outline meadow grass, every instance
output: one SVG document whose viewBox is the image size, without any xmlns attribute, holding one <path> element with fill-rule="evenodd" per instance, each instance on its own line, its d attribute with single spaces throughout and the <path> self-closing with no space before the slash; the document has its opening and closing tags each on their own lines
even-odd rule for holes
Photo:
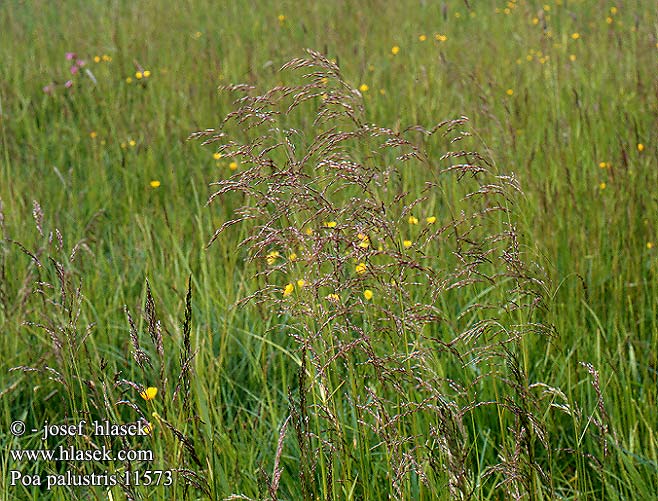
<svg viewBox="0 0 658 501">
<path fill-rule="evenodd" d="M 207 247 L 212 236 L 245 201 L 231 196 L 205 206 L 214 182 L 245 172 L 247 165 L 224 156 L 215 160 L 216 147 L 186 140 L 192 132 L 218 127 L 236 95 L 217 91 L 217 86 L 246 82 L 262 93 L 279 84 L 299 85 L 299 72 L 279 72 L 281 66 L 310 47 L 337 61 L 346 82 L 361 91 L 366 121 L 396 130 L 468 116 L 471 136 L 463 144 L 482 153 L 497 174 L 514 173 L 524 193 L 514 195 L 509 217 L 516 225 L 521 254 L 532 275 L 542 278 L 542 306 L 525 320 L 552 327 L 552 336 L 528 335 L 519 341 L 502 372 L 518 367 L 526 388 L 538 382 L 529 404 L 547 435 L 549 447 L 526 444 L 520 458 L 547 468 L 544 476 L 529 467 L 519 493 L 534 499 L 651 499 L 657 491 L 656 355 L 658 348 L 656 276 L 657 94 L 658 14 L 651 2 L 550 1 L 542 2 L 414 2 L 234 2 L 220 7 L 211 2 L 36 2 L 7 2 L 0 7 L 0 140 L 2 144 L 0 179 L 0 322 L 2 326 L 0 381 L 3 450 L 42 448 L 38 433 L 12 437 L 9 423 L 23 418 L 31 429 L 45 423 L 72 423 L 92 417 L 127 423 L 142 417 L 153 425 L 153 434 L 140 441 L 107 441 L 108 446 L 153 449 L 158 469 L 177 469 L 175 486 L 126 489 L 59 487 L 50 491 L 9 485 L 9 470 L 40 473 L 146 469 L 145 465 L 16 462 L 2 454 L 1 499 L 225 499 L 232 495 L 253 499 L 436 499 L 472 493 L 477 500 L 512 497 L 510 471 L 492 469 L 515 441 L 514 421 L 498 408 L 483 407 L 467 415 L 464 465 L 471 475 L 464 491 L 454 479 L 448 455 L 427 456 L 419 471 L 430 476 L 426 483 L 412 468 L 398 483 L 392 452 L 360 423 L 368 421 L 349 398 L 361 395 L 365 358 L 337 370 L 324 384 L 342 396 L 329 405 L 319 386 L 304 378 L 308 353 L 285 326 L 295 326 L 295 312 L 277 310 L 278 300 L 235 305 L 265 285 L 263 258 L 250 265 L 238 243 L 254 234 L 246 224 L 232 226 Z M 478 388 L 480 401 L 521 398 L 509 380 L 490 378 Z M 396 436 L 428 440 L 435 417 L 429 411 L 399 425 Z M 330 418 L 316 410 L 329 410 L 340 419 L 336 428 L 358 444 L 354 453 L 331 456 Z M 451 208 L 460 189 L 451 185 L 418 207 L 419 219 Z M 437 356 L 425 365 L 457 380 L 469 372 L 451 359 Z M 402 169 L 401 185 L 414 192 L 423 178 L 419 169 Z M 313 113 L 299 111 L 287 124 L 309 132 Z M 458 291 L 440 307 L 458 315 L 460 302 L 474 299 Z M 422 145 L 437 160 L 451 145 L 428 141 Z M 72 76 L 65 53 L 73 52 L 87 64 Z M 160 388 L 155 400 L 145 402 L 138 393 L 148 385 Z M 142 350 L 152 363 L 140 366 L 132 355 Z M 82 436 L 71 442 L 80 448 L 91 447 Z M 383 340 L 378 349 L 403 348 Z M 409 390 L 408 401 L 423 393 Z"/>
</svg>

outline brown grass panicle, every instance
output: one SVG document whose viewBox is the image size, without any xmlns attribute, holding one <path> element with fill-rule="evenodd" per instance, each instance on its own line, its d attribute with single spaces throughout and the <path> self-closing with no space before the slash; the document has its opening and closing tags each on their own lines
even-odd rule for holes
<svg viewBox="0 0 658 501">
<path fill-rule="evenodd" d="M 22 329 L 23 335 L 11 338 L 18 340 L 14 351 L 23 353 L 22 363 L 9 369 L 11 383 L 0 393 L 0 397 L 11 396 L 10 404 L 17 415 L 31 409 L 25 418 L 28 427 L 40 428 L 45 423 L 71 423 L 105 421 L 115 424 L 141 423 L 151 429 L 149 438 L 140 437 L 77 435 L 67 437 L 66 445 L 82 449 L 106 447 L 111 450 L 137 450 L 144 445 L 133 440 L 149 440 L 150 447 L 160 452 L 154 461 L 179 475 L 181 488 L 187 492 L 191 486 L 210 495 L 200 451 L 191 430 L 198 430 L 198 417 L 191 412 L 191 380 L 194 356 L 191 341 L 192 289 L 189 278 L 177 366 L 169 362 L 167 346 L 172 344 L 171 335 L 164 336 L 150 284 L 146 282 L 142 320 L 137 324 L 126 307 L 130 339 L 122 345 L 131 348 L 136 367 L 129 367 L 129 353 L 124 359 L 108 360 L 106 343 L 95 338 L 96 325 L 84 321 L 94 315 L 87 311 L 88 301 L 83 294 L 83 279 L 90 276 L 90 264 L 96 256 L 93 249 L 94 231 L 102 213 L 95 214 L 85 228 L 84 237 L 69 247 L 60 229 L 52 228 L 40 204 L 34 200 L 32 212 L 36 233 L 33 244 L 22 243 L 10 236 L 5 224 L 5 215 L 0 201 L 0 298 L 3 324 L 8 328 Z M 80 474 L 100 471 L 98 463 L 73 461 L 59 464 Z M 159 415 L 152 415 L 143 395 L 148 386 L 157 386 Z M 153 467 L 151 463 L 125 461 L 117 465 L 117 471 L 135 472 L 146 467 Z M 139 499 L 136 488 L 121 481 L 120 485 L 127 499 Z M 143 325 L 152 346 L 144 346 L 139 331 Z M 89 497 L 94 495 L 91 486 L 80 488 L 80 496 Z M 20 252 L 29 258 L 25 267 L 20 267 Z M 168 392 L 168 378 L 174 376 L 176 386 Z M 44 462 L 36 465 L 37 470 L 52 468 Z M 26 340 L 34 340 L 29 347 L 20 345 Z M 24 441 L 21 446 L 29 449 L 31 443 Z M 44 447 L 39 438 L 35 447 Z M 26 350 L 30 359 L 25 361 Z"/>
<path fill-rule="evenodd" d="M 298 388 L 290 393 L 290 424 L 294 430 L 301 464 L 297 466 L 304 499 L 330 495 L 348 481 L 361 496 L 386 495 L 409 499 L 421 487 L 436 495 L 447 487 L 453 498 L 468 498 L 487 472 L 478 471 L 478 462 L 495 468 L 498 456 L 507 458 L 498 470 L 513 471 L 508 492 L 519 497 L 536 488 L 537 470 L 544 488 L 550 490 L 550 474 L 541 467 L 547 445 L 540 417 L 543 407 L 534 396 L 521 355 L 527 335 L 548 333 L 542 323 L 532 323 L 533 313 L 542 303 L 543 283 L 523 260 L 510 206 L 521 188 L 513 175 L 498 175 L 492 161 L 469 148 L 474 142 L 466 117 L 446 120 L 429 129 L 417 126 L 397 130 L 368 123 L 363 95 L 345 80 L 337 64 L 311 49 L 305 57 L 292 60 L 281 68 L 287 72 L 304 71 L 302 84 L 277 86 L 260 95 L 249 85 L 227 86 L 223 89 L 240 95 L 217 129 L 208 129 L 191 135 L 241 166 L 232 176 L 215 182 L 209 204 L 221 199 L 236 215 L 216 230 L 208 245 L 235 224 L 248 225 L 247 236 L 238 246 L 256 271 L 257 290 L 246 298 L 279 315 L 302 354 Z M 473 445 L 481 431 L 495 442 L 491 456 L 477 457 Z M 472 412 L 488 416 L 492 430 L 469 429 Z M 275 498 L 281 475 L 278 451 L 269 496 Z M 383 470 L 376 464 L 380 461 L 389 465 Z"/>
</svg>

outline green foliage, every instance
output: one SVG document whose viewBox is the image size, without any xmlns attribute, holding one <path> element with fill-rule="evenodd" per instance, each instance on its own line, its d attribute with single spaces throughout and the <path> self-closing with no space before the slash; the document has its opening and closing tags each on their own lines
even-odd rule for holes
<svg viewBox="0 0 658 501">
<path fill-rule="evenodd" d="M 242 225 L 231 226 L 209 247 L 211 236 L 249 200 L 234 197 L 205 206 L 216 187 L 207 184 L 245 174 L 250 162 L 212 155 L 218 151 L 185 140 L 192 131 L 218 127 L 234 97 L 216 87 L 242 81 L 261 89 L 297 84 L 298 75 L 278 72 L 281 65 L 312 47 L 335 59 L 348 86 L 361 88 L 364 122 L 381 124 L 397 134 L 409 123 L 429 124 L 466 115 L 473 135 L 456 144 L 466 151 L 479 150 L 492 172 L 514 174 L 523 192 L 508 205 L 517 233 L 519 255 L 533 277 L 549 275 L 533 292 L 544 299 L 531 320 L 554 329 L 553 337 L 527 335 L 504 356 L 500 371 L 512 379 L 491 378 L 478 389 L 479 397 L 499 401 L 528 394 L 527 414 L 537 418 L 549 446 L 524 441 L 530 498 L 650 498 L 656 488 L 656 355 L 658 348 L 655 226 L 657 171 L 655 67 L 658 16 L 649 2 L 548 1 L 468 2 L 227 2 L 81 2 L 63 2 L 5 2 L 0 10 L 0 201 L 0 403 L 2 450 L 42 447 L 38 433 L 15 438 L 8 432 L 11 421 L 25 419 L 29 429 L 49 423 L 66 424 L 93 417 L 120 422 L 147 420 L 155 426 L 147 442 L 160 468 L 183 469 L 172 488 L 111 489 L 113 499 L 186 499 L 208 498 L 301 499 L 308 494 L 299 474 L 311 476 L 313 437 L 302 429 L 305 415 L 321 428 L 324 416 L 315 414 L 321 393 L 313 381 L 299 381 L 300 367 L 312 368 L 312 360 L 281 325 L 293 325 L 294 310 L 277 314 L 270 302 L 236 308 L 237 303 L 270 283 L 278 300 L 290 279 L 266 264 L 267 247 L 251 254 L 237 244 L 254 235 Z M 346 437 L 358 439 L 354 455 L 319 458 L 317 493 L 337 499 L 384 499 L 395 495 L 393 454 L 364 430 L 352 401 L 334 401 Z M 474 498 L 495 499 L 502 496 L 511 471 L 486 467 L 511 461 L 518 435 L 501 436 L 513 413 L 481 405 L 463 421 Z M 57 488 L 50 492 L 8 486 L 9 470 L 100 472 L 109 465 L 14 462 L 3 452 L 0 499 L 107 499 L 107 489 Z M 448 182 L 440 196 L 431 196 L 397 219 L 412 241 L 419 241 L 426 216 L 443 217 L 462 202 Z M 409 473 L 402 496 L 411 499 L 449 498 L 449 471 L 434 470 L 428 485 Z M 459 315 L 488 295 L 485 287 L 468 296 L 457 289 L 438 306 L 446 318 L 477 319 Z M 356 280 L 346 294 L 376 309 L 387 293 L 383 281 L 375 287 Z M 358 394 L 362 366 L 346 366 L 332 378 L 333 390 L 349 386 Z M 399 186 L 418 196 L 421 168 L 400 168 Z M 450 145 L 422 139 L 430 169 L 446 167 L 438 160 Z M 467 369 L 438 355 L 426 363 L 449 378 Z M 283 127 L 309 131 L 314 115 L 297 109 Z M 420 436 L 435 417 L 418 415 L 407 423 L 412 435 Z M 429 324 L 423 336 L 458 336 L 464 325 L 444 331 Z M 429 454 L 420 470 L 428 472 L 447 457 Z M 157 398 L 147 402 L 138 395 L 146 386 L 159 386 Z M 263 274 L 254 280 L 246 260 L 257 257 Z M 302 134 L 292 139 L 300 152 L 312 142 Z M 152 360 L 142 368 L 133 355 L 140 349 Z M 435 254 L 450 261 L 450 246 L 437 246 Z M 361 299 L 366 285 L 375 294 L 370 304 Z M 280 247 L 279 266 L 294 250 Z M 76 437 L 72 444 L 89 449 L 86 437 Z M 304 387 L 311 388 L 306 406 L 300 404 Z M 254 138 L 238 130 L 236 139 L 244 143 Z M 373 144 L 354 153 L 366 159 Z M 411 215 L 419 219 L 418 228 L 406 225 Z M 308 222 L 311 214 L 299 214 L 296 223 Z"/>
</svg>

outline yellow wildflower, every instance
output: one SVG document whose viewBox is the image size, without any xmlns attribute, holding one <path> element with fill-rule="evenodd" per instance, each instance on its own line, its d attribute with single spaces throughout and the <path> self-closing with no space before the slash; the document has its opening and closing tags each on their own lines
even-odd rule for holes
<svg viewBox="0 0 658 501">
<path fill-rule="evenodd" d="M 145 390 L 141 392 L 140 391 L 140 396 L 145 400 L 150 401 L 148 400 L 152 400 L 156 397 L 158 390 L 156 387 L 149 387 Z"/>
<path fill-rule="evenodd" d="M 229 164 L 229 169 L 231 170 L 235 170 L 239 167 L 238 166 L 237 162 L 234 161 Z"/>
<path fill-rule="evenodd" d="M 440 42 L 444 42 L 448 39 L 447 35 L 443 34 L 435 34 L 435 39 Z"/>
<path fill-rule="evenodd" d="M 574 62 L 576 60 L 576 56 L 575 54 L 571 54 L 569 57 L 570 61 Z"/>
<path fill-rule="evenodd" d="M 433 224 L 435 223 L 437 218 L 434 216 L 430 216 L 426 218 L 426 222 L 429 224 Z"/>
<path fill-rule="evenodd" d="M 95 56 L 94 58 L 94 62 L 99 63 L 101 61 L 101 57 L 99 56 Z"/>
<path fill-rule="evenodd" d="M 576 32 L 572 34 L 571 37 L 574 40 L 576 40 L 580 38 L 580 34 L 577 32 Z"/>
<path fill-rule="evenodd" d="M 142 72 L 139 71 L 135 73 L 135 78 L 139 80 L 143 78 L 143 76 Z"/>
<path fill-rule="evenodd" d="M 427 36 L 424 34 L 420 34 L 418 38 L 420 42 L 423 42 L 427 40 Z"/>
<path fill-rule="evenodd" d="M 329 221 L 324 223 L 324 226 L 328 228 L 335 228 L 337 225 L 338 224 L 334 221 Z"/>
<path fill-rule="evenodd" d="M 129 84 L 132 83 L 132 77 L 128 77 L 124 80 Z"/>
<path fill-rule="evenodd" d="M 306 281 L 302 279 L 298 279 L 300 280 L 297 280 L 297 285 L 300 289 L 301 288 L 305 287 L 306 283 Z"/>
<path fill-rule="evenodd" d="M 367 92 L 369 90 L 369 86 L 365 83 L 360 85 L 359 90 L 362 92 Z"/>
<path fill-rule="evenodd" d="M 150 186 L 153 188 L 157 188 L 161 186 L 161 182 L 158 180 L 153 180 L 150 182 Z"/>
<path fill-rule="evenodd" d="M 282 23 L 286 20 L 286 16 L 283 14 L 279 14 L 277 17 L 278 21 L 281 23 Z"/>
<path fill-rule="evenodd" d="M 373 293 L 370 289 L 366 289 L 364 292 L 364 298 L 367 300 L 371 300 L 373 297 Z"/>
<path fill-rule="evenodd" d="M 415 216 L 409 216 L 408 221 L 409 224 L 413 225 L 417 225 L 419 221 L 418 220 Z"/>
<path fill-rule="evenodd" d="M 149 78 L 151 74 L 150 70 L 145 70 L 143 73 L 144 78 Z"/>
<path fill-rule="evenodd" d="M 292 283 L 288 283 L 285 287 L 283 293 L 283 297 L 291 295 L 294 290 L 294 286 Z"/>
<path fill-rule="evenodd" d="M 637 148 L 638 152 L 642 152 L 645 148 L 645 147 L 642 143 L 638 143 L 637 146 Z"/>
<path fill-rule="evenodd" d="M 267 264 L 271 265 L 275 263 L 278 257 L 279 259 L 280 255 L 281 254 L 277 251 L 270 251 L 266 256 L 266 258 Z"/>
<path fill-rule="evenodd" d="M 366 271 L 367 267 L 365 263 L 361 262 L 356 266 L 355 270 L 357 274 L 364 274 Z"/>
<path fill-rule="evenodd" d="M 514 93 L 513 88 L 512 90 L 511 88 L 506 90 L 506 94 L 509 96 L 512 96 Z"/>
<path fill-rule="evenodd" d="M 403 242 L 403 246 L 406 248 L 410 248 L 412 245 L 412 241 L 410 240 L 404 240 Z"/>
<path fill-rule="evenodd" d="M 222 154 L 218 152 L 217 152 L 213 154 L 213 158 L 216 160 L 219 160 L 222 156 Z"/>
<path fill-rule="evenodd" d="M 305 234 L 309 236 L 313 234 L 313 229 L 309 227 L 305 229 Z"/>
<path fill-rule="evenodd" d="M 397 55 L 399 53 L 400 49 L 400 47 L 396 45 L 391 48 L 391 52 L 393 55 Z"/>
<path fill-rule="evenodd" d="M 647 242 L 646 246 L 648 250 L 649 249 L 652 249 L 654 245 L 653 242 Z"/>
<path fill-rule="evenodd" d="M 333 302 L 339 302 L 340 298 L 338 294 L 333 293 L 326 295 L 326 299 Z"/>
<path fill-rule="evenodd" d="M 599 185 L 600 190 L 605 190 L 607 186 L 608 185 L 604 182 L 601 182 Z"/>
<path fill-rule="evenodd" d="M 95 139 L 97 136 L 97 132 L 95 131 L 91 131 L 90 133 L 90 137 L 91 139 Z"/>
<path fill-rule="evenodd" d="M 297 254 L 293 252 L 293 253 L 290 254 L 288 258 L 289 260 L 289 261 L 293 262 L 297 260 Z"/>
</svg>

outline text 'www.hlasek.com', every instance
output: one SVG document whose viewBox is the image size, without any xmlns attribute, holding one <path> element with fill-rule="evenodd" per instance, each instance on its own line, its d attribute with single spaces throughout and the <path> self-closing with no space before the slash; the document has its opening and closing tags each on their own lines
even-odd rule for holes
<svg viewBox="0 0 658 501">
<path fill-rule="evenodd" d="M 144 421 L 125 424 L 116 424 L 106 420 L 100 421 L 81 421 L 75 424 L 50 424 L 46 422 L 41 428 L 28 429 L 23 421 L 18 420 L 11 423 L 10 432 L 15 437 L 21 437 L 27 432 L 38 435 L 45 447 L 39 448 L 26 448 L 12 447 L 9 451 L 9 456 L 13 464 L 9 470 L 8 487 L 35 487 L 48 490 L 58 486 L 79 487 L 87 486 L 110 487 L 118 485 L 131 486 L 152 486 L 157 485 L 168 486 L 173 483 L 172 471 L 159 469 L 139 469 L 141 465 L 154 462 L 153 450 L 128 446 L 127 440 L 132 437 L 147 437 L 152 431 L 151 425 Z M 95 467 L 104 468 L 96 471 L 78 467 L 84 463 L 93 463 Z M 45 463 L 50 466 L 46 468 L 34 468 L 34 463 Z M 88 446 L 81 447 L 68 443 L 77 437 L 77 442 Z M 105 441 L 101 446 L 96 441 Z"/>
</svg>

